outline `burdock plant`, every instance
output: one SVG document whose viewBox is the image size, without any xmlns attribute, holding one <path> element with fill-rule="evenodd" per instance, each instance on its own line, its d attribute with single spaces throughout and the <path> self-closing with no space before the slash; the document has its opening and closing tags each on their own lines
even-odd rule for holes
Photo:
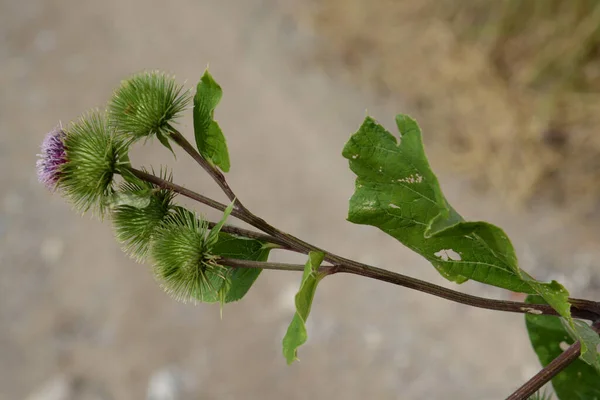
<svg viewBox="0 0 600 400">
<path fill-rule="evenodd" d="M 524 303 L 478 297 L 345 258 L 311 244 L 278 229 L 246 208 L 229 185 L 223 173 L 231 168 L 225 137 L 213 114 L 222 96 L 222 90 L 207 70 L 198 83 L 193 100 L 194 147 L 175 127 L 176 120 L 191 100 L 191 95 L 169 75 L 154 71 L 139 73 L 122 82 L 108 103 L 108 113 L 90 112 L 65 128 L 57 127 L 45 137 L 37 166 L 40 181 L 69 200 L 76 210 L 111 217 L 116 237 L 124 251 L 139 261 L 150 259 L 154 274 L 161 287 L 175 299 L 186 302 L 224 304 L 243 299 L 263 270 L 303 271 L 295 299 L 296 311 L 282 342 L 283 354 L 289 364 L 297 359 L 297 350 L 307 339 L 306 323 L 318 283 L 325 278 L 342 272 L 379 280 L 473 307 L 524 314 L 530 340 L 543 366 L 542 370 L 510 395 L 508 399 L 527 399 L 551 379 L 555 394 L 561 399 L 600 399 L 600 302 L 570 298 L 567 290 L 559 282 L 538 282 L 519 267 L 513 246 L 505 233 L 498 227 L 486 222 L 465 220 L 447 201 L 425 155 L 420 127 L 407 115 L 396 115 L 399 138 L 368 116 L 345 145 L 342 153 L 356 177 L 355 192 L 349 203 L 348 221 L 355 223 L 375 226 L 424 257 L 446 278 L 458 284 L 470 280 L 529 295 Z M 151 168 L 134 168 L 129 161 L 128 150 L 141 139 L 155 137 L 172 152 L 171 141 L 179 146 L 213 178 L 231 202 L 228 206 L 175 183 L 166 168 L 155 174 Z M 223 212 L 219 222 L 207 221 L 203 216 L 176 203 L 176 195 L 181 195 Z M 309 256 L 305 265 L 267 262 L 271 250 L 299 252 Z M 253 226 L 256 230 L 241 229 L 225 223 L 229 215 Z M 564 341 L 570 346 L 563 350 Z"/>
</svg>

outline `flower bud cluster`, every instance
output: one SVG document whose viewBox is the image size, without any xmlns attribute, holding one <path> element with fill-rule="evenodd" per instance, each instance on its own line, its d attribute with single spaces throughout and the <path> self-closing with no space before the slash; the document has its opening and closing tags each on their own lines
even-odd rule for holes
<svg viewBox="0 0 600 400">
<path fill-rule="evenodd" d="M 65 128 L 61 126 L 54 129 L 44 138 L 37 163 L 38 178 L 49 190 L 61 193 L 80 213 L 90 212 L 101 217 L 108 215 L 112 218 L 116 237 L 125 252 L 140 261 L 151 255 L 154 265 L 154 274 L 166 291 L 181 301 L 215 301 L 227 286 L 227 268 L 219 265 L 211 251 L 224 220 L 210 231 L 204 219 L 180 206 L 175 205 L 173 192 L 137 178 L 131 167 L 128 154 L 130 146 L 141 138 L 156 135 L 162 143 L 166 142 L 176 120 L 190 101 L 190 95 L 169 76 L 158 72 L 142 72 L 123 82 L 111 99 L 106 113 L 95 111 L 89 112 Z M 162 171 L 159 178 L 170 182 L 171 176 Z"/>
</svg>

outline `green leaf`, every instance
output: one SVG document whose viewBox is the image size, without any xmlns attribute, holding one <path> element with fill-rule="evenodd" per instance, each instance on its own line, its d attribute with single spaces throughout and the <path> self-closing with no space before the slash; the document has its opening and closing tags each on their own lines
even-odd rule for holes
<svg viewBox="0 0 600 400">
<path fill-rule="evenodd" d="M 176 159 L 176 155 L 169 141 L 169 136 L 165 134 L 161 131 L 158 131 L 156 135 L 160 143 L 172 153 Z"/>
<path fill-rule="evenodd" d="M 513 246 L 505 233 L 500 228 L 485 222 L 466 222 L 450 205 L 443 194 L 436 176 L 431 169 L 425 154 L 420 128 L 414 120 L 404 115 L 397 115 L 396 120 L 401 136 L 401 141 L 368 116 L 361 127 L 350 139 L 343 150 L 343 156 L 349 160 L 351 170 L 357 175 L 355 192 L 350 201 L 348 221 L 378 227 L 430 261 L 443 276 L 459 284 L 469 279 L 514 291 L 542 295 L 549 304 L 572 323 L 567 290 L 557 282 L 545 283 L 536 281 L 519 268 Z"/>
<path fill-rule="evenodd" d="M 230 168 L 230 163 L 226 140 L 218 124 L 214 119 L 214 111 L 221 99 L 222 95 L 222 90 L 207 70 L 206 70 L 197 86 L 197 90 L 194 100 L 194 105 L 193 114 L 195 138 L 198 150 L 202 156 L 212 164 L 218 166 L 223 172 L 228 172 Z"/>
<path fill-rule="evenodd" d="M 214 254 L 226 258 L 230 258 L 254 261 L 267 261 L 271 249 L 266 247 L 264 243 L 257 240 L 234 236 L 226 233 L 220 232 L 218 241 L 214 246 L 212 250 Z M 263 269 L 253 268 L 233 268 L 228 276 L 228 289 L 224 295 L 224 302 L 227 303 L 237 301 L 244 297 L 261 273 Z M 216 297 L 214 301 L 220 301 Z"/>
<path fill-rule="evenodd" d="M 218 237 L 219 233 L 226 221 L 229 216 L 233 210 L 235 202 L 235 200 L 230 203 L 230 204 L 224 211 L 223 217 L 221 219 L 210 231 L 207 237 L 206 242 L 207 246 L 211 247 L 218 241 Z"/>
<path fill-rule="evenodd" d="M 306 329 L 305 324 L 310 312 L 317 285 L 320 280 L 323 276 L 318 273 L 318 269 L 324 258 L 324 254 L 317 252 L 310 252 L 308 261 L 305 266 L 300 288 L 295 297 L 296 312 L 283 339 L 283 353 L 289 365 L 297 359 L 297 349 L 306 342 L 308 336 Z"/>
<path fill-rule="evenodd" d="M 535 351 L 542 365 L 546 366 L 563 352 L 561 348 L 561 342 L 570 345 L 575 341 L 564 327 L 570 325 L 561 323 L 561 319 L 551 316 L 527 314 L 525 318 L 530 340 Z M 560 400 L 591 400 L 600 398 L 600 373 L 591 366 L 587 364 L 579 358 L 552 379 L 552 384 L 557 395 Z M 528 296 L 526 302 L 532 304 L 544 304 L 543 299 L 538 296 Z M 593 355 L 599 360 L 598 353 L 590 349 L 583 358 Z M 599 336 L 590 329 L 594 333 L 597 341 Z M 574 322 L 584 324 L 589 329 L 587 325 L 580 321 Z"/>
<path fill-rule="evenodd" d="M 562 321 L 564 327 L 573 339 L 574 340 L 580 340 L 582 345 L 581 358 L 583 361 L 595 368 L 600 375 L 600 337 L 591 327 L 584 322 L 579 320 L 574 320 L 574 327 L 569 324 Z"/>
</svg>

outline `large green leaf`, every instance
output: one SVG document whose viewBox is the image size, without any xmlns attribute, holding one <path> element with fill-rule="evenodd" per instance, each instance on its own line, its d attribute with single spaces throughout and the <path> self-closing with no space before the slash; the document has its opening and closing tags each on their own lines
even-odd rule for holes
<svg viewBox="0 0 600 400">
<path fill-rule="evenodd" d="M 527 314 L 525 318 L 530 340 L 535 351 L 541 363 L 545 367 L 554 359 L 562 353 L 561 343 L 571 345 L 574 341 L 559 318 L 541 315 Z M 578 359 L 561 372 L 551 381 L 559 400 L 595 400 L 600 399 L 600 372 L 584 362 Z M 546 303 L 538 296 L 528 296 L 527 303 L 540 304 Z M 588 351 L 586 357 L 595 356 L 597 365 L 600 365 L 600 357 L 596 352 Z M 584 324 L 589 330 L 582 328 L 586 332 L 590 331 L 594 334 L 597 342 L 599 336 L 581 321 L 575 321 L 577 325 Z"/>
<path fill-rule="evenodd" d="M 230 163 L 226 140 L 218 124 L 214 119 L 214 111 L 222 96 L 222 90 L 207 70 L 206 70 L 197 86 L 197 90 L 194 99 L 193 117 L 195 137 L 197 147 L 202 156 L 212 164 L 217 166 L 226 173 L 230 168 Z"/>
<path fill-rule="evenodd" d="M 283 349 L 283 353 L 289 365 L 297 359 L 297 350 L 301 345 L 305 343 L 308 337 L 305 324 L 310 312 L 317 285 L 324 275 L 318 274 L 318 269 L 324 258 L 323 253 L 315 252 L 310 252 L 308 261 L 305 266 L 300 288 L 295 297 L 296 312 L 282 341 Z"/>
<path fill-rule="evenodd" d="M 420 128 L 414 120 L 404 115 L 397 115 L 396 122 L 401 135 L 400 141 L 368 116 L 357 132 L 350 138 L 343 151 L 343 156 L 349 160 L 351 170 L 357 175 L 355 192 L 350 201 L 348 221 L 378 227 L 430 261 L 441 274 L 454 282 L 461 283 L 469 279 L 514 291 L 540 295 L 555 309 L 572 324 L 567 290 L 557 282 L 543 283 L 535 280 L 519 268 L 514 249 L 508 237 L 500 228 L 485 222 L 467 222 L 450 205 L 443 194 L 436 176 L 431 169 L 425 154 Z"/>
</svg>

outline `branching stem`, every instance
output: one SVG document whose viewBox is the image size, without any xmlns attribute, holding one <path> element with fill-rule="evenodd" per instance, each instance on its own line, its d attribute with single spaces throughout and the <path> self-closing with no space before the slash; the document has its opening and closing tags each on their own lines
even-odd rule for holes
<svg viewBox="0 0 600 400">
<path fill-rule="evenodd" d="M 224 192 L 231 202 L 236 199 L 237 206 L 241 206 L 241 204 L 227 183 L 222 173 L 207 161 L 183 135 L 178 130 L 171 130 L 170 137 L 204 169 L 208 173 Z"/>
<path fill-rule="evenodd" d="M 421 280 L 344 258 L 304 242 L 273 227 L 260 218 L 250 213 L 245 209 L 234 208 L 232 215 L 266 233 L 268 237 L 261 237 L 267 241 L 284 247 L 290 250 L 306 254 L 311 251 L 318 251 L 325 254 L 324 260 L 333 264 L 329 273 L 349 273 L 387 282 L 426 293 L 455 302 L 475 307 L 493 310 L 520 313 L 540 313 L 546 315 L 558 315 L 556 311 L 550 306 L 542 304 L 530 304 L 519 302 L 489 299 L 469 295 Z M 171 190 L 184 196 L 221 211 L 225 210 L 226 205 L 206 197 L 169 181 L 143 171 L 131 168 L 131 172 L 139 178 L 154 184 L 162 188 Z M 579 299 L 569 299 L 573 317 L 592 321 L 600 318 L 600 303 Z M 257 233 L 250 233 L 251 237 L 256 237 Z M 239 234 L 245 235 L 240 230 Z"/>
<path fill-rule="evenodd" d="M 490 299 L 463 293 L 408 276 L 364 264 L 360 267 L 344 264 L 320 266 L 319 271 L 327 274 L 346 273 L 357 275 L 394 284 L 462 304 L 484 309 L 517 313 L 531 313 L 557 316 L 558 314 L 551 306 L 543 304 L 529 304 L 521 302 Z M 221 259 L 220 264 L 235 268 L 257 268 L 293 271 L 303 271 L 305 267 L 301 264 L 276 263 L 231 259 Z M 584 309 L 579 309 L 572 305 L 573 317 L 592 320 L 595 315 Z M 571 301 L 577 303 L 579 299 L 571 299 Z"/>
<path fill-rule="evenodd" d="M 223 231 L 238 235 L 261 240 L 280 246 L 285 249 L 302 253 L 317 251 L 324 253 L 324 260 L 332 265 L 321 266 L 319 270 L 327 274 L 348 273 L 382 281 L 415 290 L 458 303 L 485 309 L 518 313 L 530 313 L 557 316 L 557 312 L 549 305 L 490 299 L 466 294 L 421 280 L 344 258 L 307 243 L 274 227 L 253 213 L 242 204 L 228 184 L 223 174 L 203 157 L 178 131 L 174 130 L 170 136 L 182 148 L 212 177 L 230 200 L 235 202 L 232 215 L 265 233 L 265 234 L 230 226 L 223 227 Z M 525 400 L 581 355 L 581 342 L 576 342 L 516 391 L 507 398 L 507 400 Z M 221 211 L 225 210 L 226 205 L 209 198 L 159 177 L 132 168 L 131 172 L 140 179 L 150 182 L 164 189 L 168 189 Z M 218 260 L 222 265 L 234 268 L 255 268 L 290 271 L 304 271 L 304 265 L 253 261 L 225 258 Z M 600 321 L 600 303 L 587 300 L 569 298 L 572 317 L 595 321 L 594 328 L 598 333 Z"/>
</svg>

